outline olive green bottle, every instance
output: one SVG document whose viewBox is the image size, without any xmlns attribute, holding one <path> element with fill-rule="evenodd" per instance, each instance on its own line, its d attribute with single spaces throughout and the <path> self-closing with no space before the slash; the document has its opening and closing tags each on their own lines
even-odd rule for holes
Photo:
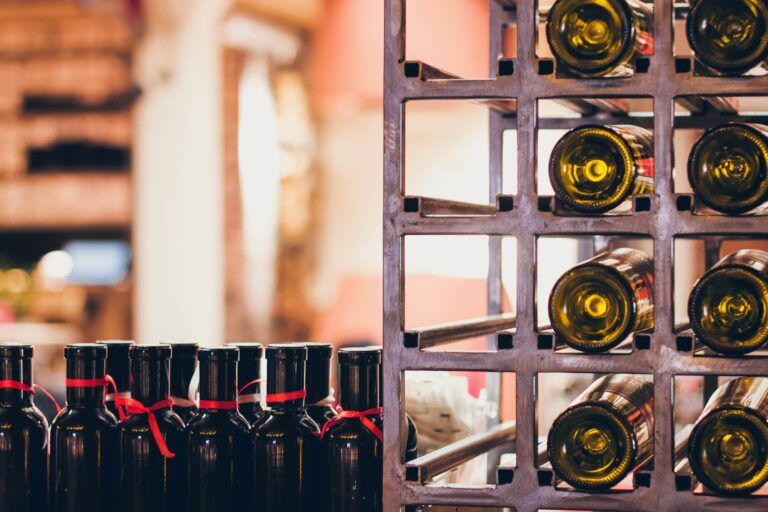
<svg viewBox="0 0 768 512">
<path fill-rule="evenodd" d="M 639 249 L 620 248 L 603 253 L 572 268 L 558 279 L 549 297 L 549 314 L 551 325 L 559 339 L 571 347 L 586 352 L 600 352 L 609 350 L 620 344 L 634 332 L 653 328 L 653 260 Z"/>
<path fill-rule="evenodd" d="M 653 456 L 653 383 L 644 376 L 611 374 L 598 379 L 571 403 L 568 409 L 558 416 L 549 431 L 547 448 L 549 460 L 556 475 L 576 489 L 593 491 L 610 489 L 619 483 L 632 471 L 649 462 Z"/>
<path fill-rule="evenodd" d="M 715 127 L 706 132 L 693 147 L 688 164 L 688 175 L 690 184 L 697 198 L 708 207 L 725 214 L 739 214 L 748 212 L 768 201 L 768 126 L 740 123 L 734 123 Z"/>
<path fill-rule="evenodd" d="M 570 74 L 582 77 L 605 77 L 626 76 L 631 74 L 635 57 L 653 55 L 653 42 L 652 29 L 653 23 L 652 8 L 645 3 L 635 0 L 557 0 L 550 9 L 546 29 L 548 41 L 557 63 L 559 74 Z"/>
<path fill-rule="evenodd" d="M 698 480 L 713 492 L 729 495 L 746 495 L 758 490 L 768 481 L 768 378 L 756 377 L 743 377 L 734 379 L 720 387 L 710 399 L 695 424 L 688 441 L 688 457 L 691 469 Z"/>
<path fill-rule="evenodd" d="M 597 214 L 613 210 L 635 195 L 653 193 L 654 163 L 652 133 L 643 128 L 627 125 L 602 126 L 588 125 L 571 130 L 557 143 L 550 158 L 549 169 L 550 180 L 559 201 L 569 209 L 582 213 Z"/>
<path fill-rule="evenodd" d="M 768 35 L 766 31 L 768 24 L 768 8 L 763 0 L 694 0 L 686 21 L 686 32 L 689 43 L 698 61 L 719 75 L 734 76 L 742 75 L 764 65 L 768 56 Z"/>
<path fill-rule="evenodd" d="M 690 324 L 698 339 L 712 350 L 723 354 L 736 355 L 751 352 L 764 346 L 768 340 L 768 253 L 760 250 L 741 250 L 723 258 L 697 281 L 689 297 L 688 311 Z"/>
</svg>

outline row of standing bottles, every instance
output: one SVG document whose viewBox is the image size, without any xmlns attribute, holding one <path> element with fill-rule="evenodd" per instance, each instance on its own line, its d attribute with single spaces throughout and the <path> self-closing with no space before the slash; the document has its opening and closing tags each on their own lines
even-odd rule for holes
<svg viewBox="0 0 768 512">
<path fill-rule="evenodd" d="M 46 420 L 31 400 L 38 388 L 32 384 L 32 345 L 0 345 L 0 499 L 0 511 L 27 512 L 171 512 L 230 512 L 378 511 L 382 506 L 381 348 L 373 347 L 340 349 L 338 355 L 339 406 L 335 409 L 329 382 L 332 347 L 326 344 L 275 344 L 265 348 L 255 342 L 199 349 L 196 344 L 134 345 L 130 342 L 102 342 L 66 346 L 66 401 L 48 430 Z M 262 356 L 266 354 L 266 409 L 260 400 Z M 415 457 L 415 431 L 411 432 L 408 458 Z"/>
</svg>

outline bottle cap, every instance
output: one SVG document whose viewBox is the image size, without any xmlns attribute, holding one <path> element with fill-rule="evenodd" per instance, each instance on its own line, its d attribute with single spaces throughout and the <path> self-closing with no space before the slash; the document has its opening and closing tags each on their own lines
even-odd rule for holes
<svg viewBox="0 0 768 512">
<path fill-rule="evenodd" d="M 70 344 L 65 346 L 64 352 L 65 358 L 83 358 L 102 359 L 106 359 L 107 355 L 107 346 L 94 343 L 78 343 L 76 344 Z"/>
<path fill-rule="evenodd" d="M 291 344 L 275 344 L 269 345 L 266 349 L 266 358 L 268 361 L 273 360 L 296 361 L 306 361 L 308 352 L 306 345 L 293 343 Z"/>
<path fill-rule="evenodd" d="M 222 346 L 220 347 L 212 347 L 200 348 L 198 351 L 198 361 L 239 361 L 239 351 L 237 347 L 231 346 Z"/>
<path fill-rule="evenodd" d="M 382 348 L 377 346 L 369 346 L 367 347 L 343 348 L 338 351 L 338 356 L 339 364 L 351 364 L 368 365 L 381 364 L 382 358 Z"/>
<path fill-rule="evenodd" d="M 0 358 L 29 358 L 33 357 L 33 352 L 34 350 L 32 345 L 24 344 L 4 343 L 0 345 Z"/>
<path fill-rule="evenodd" d="M 130 348 L 130 359 L 168 359 L 171 357 L 172 351 L 170 346 L 161 344 L 151 344 L 147 345 L 135 345 Z"/>
</svg>

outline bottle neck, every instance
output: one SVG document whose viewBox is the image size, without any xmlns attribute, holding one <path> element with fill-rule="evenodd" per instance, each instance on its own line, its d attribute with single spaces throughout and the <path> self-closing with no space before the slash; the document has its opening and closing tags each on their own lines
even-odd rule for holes
<svg viewBox="0 0 768 512">
<path fill-rule="evenodd" d="M 306 402 L 305 377 L 305 361 L 299 360 L 268 360 L 267 367 L 267 404 L 269 408 L 279 411 L 305 408 Z"/>
<path fill-rule="evenodd" d="M 314 404 L 328 397 L 330 393 L 330 358 L 314 358 L 307 361 L 306 368 L 306 389 L 307 393 L 306 404 Z"/>
<path fill-rule="evenodd" d="M 168 359 L 160 358 L 150 358 L 146 359 L 141 358 L 132 360 L 131 369 L 131 395 L 133 399 L 137 400 L 148 407 L 159 401 L 168 399 L 170 395 L 170 363 Z"/>
<path fill-rule="evenodd" d="M 68 406 L 85 406 L 104 407 L 105 389 L 104 380 L 106 369 L 105 360 L 81 357 L 67 359 L 66 366 L 66 375 L 67 381 L 66 400 Z"/>
<path fill-rule="evenodd" d="M 238 364 L 237 372 L 238 376 L 237 381 L 238 381 L 237 386 L 238 390 L 242 389 L 247 385 L 252 382 L 260 379 L 261 371 L 261 359 L 250 359 L 241 358 Z M 259 384 L 251 384 L 242 393 L 246 395 L 258 394 L 260 388 Z"/>
<path fill-rule="evenodd" d="M 342 364 L 339 369 L 340 399 L 340 405 L 344 410 L 363 411 L 380 406 L 380 366 L 376 364 Z"/>
<path fill-rule="evenodd" d="M 207 361 L 200 361 L 200 384 L 199 389 L 201 405 L 201 409 L 205 408 L 202 401 L 229 402 L 237 401 L 237 361 Z"/>
<path fill-rule="evenodd" d="M 131 387 L 130 378 L 130 362 L 127 349 L 115 349 L 109 348 L 106 364 L 106 373 L 112 377 L 116 385 L 118 393 L 123 393 L 129 391 Z M 110 355 L 113 351 L 115 353 Z"/>
<path fill-rule="evenodd" d="M 31 358 L 2 358 L 0 361 L 0 380 L 9 381 L 31 387 L 32 383 Z M 21 407 L 31 405 L 31 392 L 9 387 L 0 389 L 0 405 L 8 407 L 14 406 Z"/>
</svg>

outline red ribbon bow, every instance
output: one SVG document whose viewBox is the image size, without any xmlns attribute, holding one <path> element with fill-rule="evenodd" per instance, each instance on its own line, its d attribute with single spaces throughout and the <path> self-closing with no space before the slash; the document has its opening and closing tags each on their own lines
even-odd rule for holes
<svg viewBox="0 0 768 512">
<path fill-rule="evenodd" d="M 372 416 L 381 415 L 383 410 L 381 407 L 373 408 L 362 411 L 346 411 L 338 407 L 339 414 L 324 425 L 321 431 L 320 438 L 322 439 L 330 428 L 339 423 L 345 419 L 358 419 L 364 427 L 372 433 L 379 441 L 383 442 L 383 433 L 368 416 Z"/>
<path fill-rule="evenodd" d="M 14 389 L 27 392 L 31 394 L 35 394 L 35 390 L 40 390 L 55 406 L 57 414 L 61 412 L 61 407 L 51 393 L 50 393 L 41 386 L 34 384 L 30 386 L 22 382 L 13 380 L 0 380 L 0 389 Z"/>
<path fill-rule="evenodd" d="M 174 458 L 175 454 L 170 451 L 159 427 L 157 419 L 154 413 L 159 410 L 172 408 L 173 404 L 172 399 L 161 400 L 148 407 L 136 399 L 124 397 L 117 397 L 116 400 L 117 407 L 124 407 L 129 415 L 146 414 L 148 418 L 149 427 L 155 441 L 162 455 L 167 458 Z"/>
</svg>

